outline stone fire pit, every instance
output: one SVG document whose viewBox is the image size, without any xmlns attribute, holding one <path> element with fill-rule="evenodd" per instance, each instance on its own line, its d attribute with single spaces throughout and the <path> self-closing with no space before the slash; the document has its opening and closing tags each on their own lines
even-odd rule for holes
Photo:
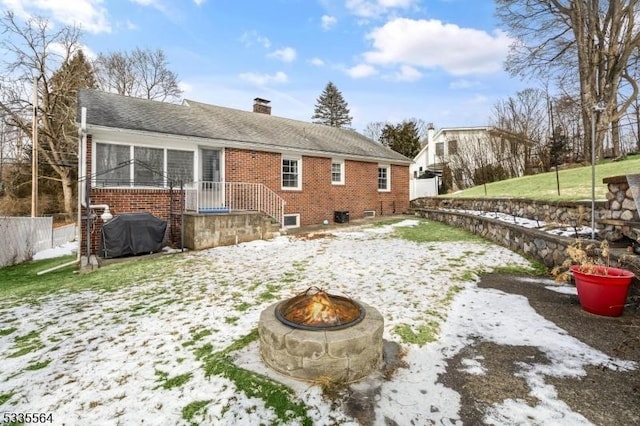
<svg viewBox="0 0 640 426">
<path fill-rule="evenodd" d="M 268 366 L 281 373 L 299 379 L 317 382 L 325 381 L 347 383 L 362 379 L 378 368 L 382 360 L 383 343 L 382 339 L 384 322 L 381 314 L 374 308 L 364 303 L 318 291 L 313 292 L 309 291 L 287 300 L 273 304 L 263 311 L 259 319 L 260 352 L 262 359 Z M 306 311 L 301 311 L 307 299 L 309 303 Z M 348 321 L 343 321 L 343 314 Z"/>
</svg>

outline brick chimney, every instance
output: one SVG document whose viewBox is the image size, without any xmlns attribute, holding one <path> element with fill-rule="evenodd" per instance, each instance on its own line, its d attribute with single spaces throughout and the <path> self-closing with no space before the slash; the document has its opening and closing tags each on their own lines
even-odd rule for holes
<svg viewBox="0 0 640 426">
<path fill-rule="evenodd" d="M 255 98 L 254 101 L 253 108 L 253 112 L 265 114 L 270 115 L 271 113 L 271 106 L 269 105 L 271 101 L 265 99 L 259 98 Z"/>
</svg>

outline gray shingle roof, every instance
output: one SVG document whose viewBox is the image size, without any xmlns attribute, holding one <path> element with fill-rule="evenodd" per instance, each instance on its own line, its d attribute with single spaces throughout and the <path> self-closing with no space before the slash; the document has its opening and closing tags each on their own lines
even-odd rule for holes
<svg viewBox="0 0 640 426">
<path fill-rule="evenodd" d="M 246 144 L 248 149 L 262 149 L 266 151 L 295 150 L 305 154 L 350 156 L 378 161 L 383 160 L 396 163 L 410 163 L 411 160 L 350 129 L 342 129 L 329 126 L 206 104 L 193 101 L 186 101 L 180 105 L 123 96 L 90 89 L 81 89 L 78 95 L 78 112 L 85 106 L 87 110 L 87 124 L 90 125 L 201 138 L 225 140 L 237 146 Z"/>
</svg>

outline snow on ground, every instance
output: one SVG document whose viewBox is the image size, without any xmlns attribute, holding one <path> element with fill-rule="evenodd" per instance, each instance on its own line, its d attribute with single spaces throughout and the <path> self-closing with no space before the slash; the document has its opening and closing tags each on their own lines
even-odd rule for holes
<svg viewBox="0 0 640 426">
<path fill-rule="evenodd" d="M 536 229 L 551 234 L 559 236 L 579 238 L 591 238 L 593 228 L 589 226 L 578 225 L 574 226 L 569 226 L 565 224 L 550 223 L 540 220 L 530 219 L 500 212 L 491 212 L 475 210 L 451 209 L 442 209 L 440 210 L 467 214 L 481 216 L 532 229 Z M 599 230 L 595 229 L 592 234 L 597 235 Z"/>
<path fill-rule="evenodd" d="M 276 421 L 275 412 L 262 401 L 239 392 L 232 381 L 222 376 L 206 376 L 194 349 L 208 343 L 217 352 L 255 329 L 261 311 L 271 304 L 315 286 L 362 301 L 376 307 L 385 317 L 384 339 L 397 342 L 407 349 L 408 368 L 400 368 L 390 381 L 384 382 L 375 415 L 381 425 L 385 416 L 399 424 L 459 424 L 460 395 L 436 381 L 449 359 L 474 339 L 480 338 L 503 345 L 531 345 L 543 350 L 552 363 L 532 366 L 522 372 L 539 404 L 533 408 L 518 400 L 508 400 L 491 408 L 485 421 L 497 424 L 588 424 L 587 420 L 558 399 L 554 387 L 544 381 L 546 376 L 581 376 L 587 364 L 619 369 L 637 369 L 636 364 L 611 358 L 577 340 L 535 312 L 524 297 L 475 286 L 476 272 L 506 265 L 527 265 L 527 260 L 502 247 L 487 243 L 415 243 L 392 237 L 393 225 L 326 231 L 312 238 L 290 236 L 177 255 L 161 280 L 143 282 L 115 291 L 89 291 L 58 293 L 29 300 L 0 300 L 0 411 L 53 413 L 55 424 L 119 424 L 184 425 L 183 408 L 200 401 L 206 408 L 191 420 L 201 424 L 232 425 L 270 424 Z M 358 424 L 323 396 L 320 387 L 286 379 L 304 404 L 315 424 Z M 415 328 L 435 321 L 441 326 L 438 341 L 421 346 L 403 343 L 393 329 L 403 323 Z M 256 341 L 245 349 L 259 372 L 266 368 L 259 362 Z M 483 374 L 480 360 L 466 360 L 465 365 L 476 374 Z M 185 377 L 184 384 L 164 386 L 163 378 Z M 420 222 L 410 219 L 394 226 L 415 226 Z"/>
<path fill-rule="evenodd" d="M 74 241 L 75 242 L 69 242 L 59 246 L 37 252 L 33 257 L 33 260 L 40 260 L 58 257 L 69 255 L 76 253 L 78 248 L 78 243 Z"/>
</svg>

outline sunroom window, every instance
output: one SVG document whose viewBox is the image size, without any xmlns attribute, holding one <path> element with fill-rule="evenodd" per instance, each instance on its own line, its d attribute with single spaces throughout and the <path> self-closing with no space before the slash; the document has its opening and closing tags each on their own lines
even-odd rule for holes
<svg viewBox="0 0 640 426">
<path fill-rule="evenodd" d="M 194 152 L 126 145 L 95 143 L 95 186 L 162 186 L 169 185 L 173 179 L 173 185 L 178 185 L 180 181 L 187 183 L 194 181 Z"/>
</svg>

